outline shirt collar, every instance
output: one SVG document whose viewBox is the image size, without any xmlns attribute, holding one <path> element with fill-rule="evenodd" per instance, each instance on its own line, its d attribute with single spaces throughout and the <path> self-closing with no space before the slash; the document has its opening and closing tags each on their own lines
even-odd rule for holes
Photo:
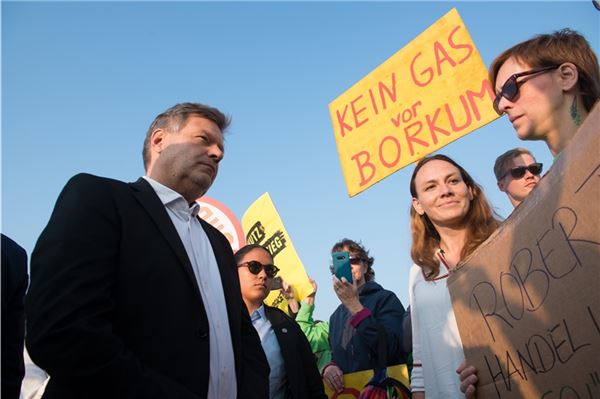
<svg viewBox="0 0 600 399">
<path fill-rule="evenodd" d="M 261 318 L 266 320 L 266 318 L 264 304 L 257 309 L 253 312 L 251 319 L 253 322 Z"/>
<path fill-rule="evenodd" d="M 177 192 L 155 180 L 148 176 L 143 176 L 144 179 L 150 184 L 165 207 L 167 207 L 172 210 L 177 214 L 188 218 L 197 216 L 200 209 L 200 205 L 196 202 L 190 207 L 183 196 Z"/>
</svg>

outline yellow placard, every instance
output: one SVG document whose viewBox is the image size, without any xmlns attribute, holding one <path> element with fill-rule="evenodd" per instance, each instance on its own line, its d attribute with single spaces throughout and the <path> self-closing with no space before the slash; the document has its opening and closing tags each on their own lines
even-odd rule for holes
<svg viewBox="0 0 600 399">
<path fill-rule="evenodd" d="M 329 104 L 329 109 L 339 156 L 349 195 L 353 196 L 363 191 L 392 173 L 499 117 L 492 108 L 494 91 L 487 77 L 487 70 L 457 10 L 453 9 L 398 52 Z"/>
<path fill-rule="evenodd" d="M 295 297 L 299 301 L 314 291 L 300 259 L 297 254 L 290 238 L 272 201 L 268 193 L 265 193 L 254 202 L 246 211 L 241 220 L 247 244 L 259 244 L 266 248 L 274 258 L 274 262 L 280 270 L 278 274 L 288 283 L 292 285 Z M 265 301 L 268 305 L 278 307 L 287 312 L 287 302 L 278 289 L 268 295 Z"/>
<path fill-rule="evenodd" d="M 345 374 L 343 375 L 344 387 L 345 387 L 344 391 L 338 394 L 331 389 L 327 381 L 323 380 L 326 395 L 331 399 L 357 399 L 362 391 L 365 389 L 366 384 L 370 381 L 374 374 L 372 370 L 366 370 L 357 372 Z M 406 364 L 401 364 L 399 365 L 387 367 L 387 376 L 395 379 L 404 386 L 401 390 L 399 399 L 410 398 L 410 384 L 408 370 Z"/>
</svg>

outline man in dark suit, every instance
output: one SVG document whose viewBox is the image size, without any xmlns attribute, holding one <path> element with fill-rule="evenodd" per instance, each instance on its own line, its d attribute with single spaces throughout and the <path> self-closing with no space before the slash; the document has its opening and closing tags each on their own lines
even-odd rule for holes
<svg viewBox="0 0 600 399">
<path fill-rule="evenodd" d="M 1 398 L 6 399 L 17 399 L 20 393 L 21 383 L 25 373 L 23 354 L 24 332 L 25 328 L 24 315 L 24 298 L 28 283 L 27 268 L 27 255 L 25 250 L 14 241 L 1 233 L 1 301 L 2 305 L 1 330 Z"/>
<path fill-rule="evenodd" d="M 32 254 L 30 289 L 26 299 L 27 329 L 27 346 L 32 360 L 51 375 L 43 398 L 266 398 L 268 394 L 268 363 L 241 297 L 235 262 L 229 243 L 221 233 L 197 217 L 198 205 L 195 200 L 203 195 L 214 181 L 223 155 L 223 132 L 230 122 L 218 109 L 199 104 L 185 103 L 176 105 L 157 117 L 148 129 L 143 152 L 147 175 L 132 184 L 85 174 L 74 176 L 62 191 L 47 226 L 41 235 Z"/>
</svg>

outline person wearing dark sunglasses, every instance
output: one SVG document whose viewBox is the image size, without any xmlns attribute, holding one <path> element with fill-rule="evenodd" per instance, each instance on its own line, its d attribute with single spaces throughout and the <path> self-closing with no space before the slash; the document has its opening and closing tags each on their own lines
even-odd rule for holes
<svg viewBox="0 0 600 399">
<path fill-rule="evenodd" d="M 249 244 L 239 249 L 235 254 L 242 296 L 251 316 L 252 323 L 257 331 L 270 367 L 269 384 L 269 399 L 286 398 L 298 399 L 309 398 L 327 399 L 323 385 L 309 342 L 297 323 L 280 309 L 266 305 L 264 302 L 273 285 L 273 280 L 277 275 L 279 268 L 274 265 L 273 258 L 267 249 L 257 244 Z"/>
<path fill-rule="evenodd" d="M 600 97 L 600 69 L 597 57 L 587 40 L 580 33 L 567 28 L 548 34 L 541 34 L 520 43 L 506 50 L 496 57 L 489 68 L 488 77 L 497 95 L 493 106 L 500 115 L 507 114 L 519 138 L 523 140 L 543 140 L 554 157 L 558 156 L 568 145 Z M 476 393 L 477 373 L 476 367 L 464 364 L 458 369 L 461 382 L 460 388 L 467 398 L 474 398 Z"/>
<path fill-rule="evenodd" d="M 600 71 L 597 57 L 587 41 L 581 34 L 569 29 L 564 29 L 550 34 L 540 35 L 516 45 L 500 54 L 493 62 L 489 70 L 489 78 L 496 95 L 493 105 L 499 115 L 507 114 L 519 138 L 523 140 L 544 140 L 555 157 L 567 146 L 581 124 L 600 97 Z"/>
<path fill-rule="evenodd" d="M 507 151 L 498 157 L 495 162 L 494 169 L 498 187 L 501 191 L 506 193 L 513 207 L 517 207 L 527 196 L 540 180 L 543 167 L 542 163 L 537 163 L 530 151 L 524 148 L 519 147 Z"/>
<path fill-rule="evenodd" d="M 402 350 L 403 322 L 404 306 L 393 292 L 386 290 L 374 281 L 375 275 L 373 268 L 374 259 L 361 244 L 350 239 L 344 239 L 334 244 L 331 252 L 347 251 L 350 256 L 351 268 L 353 283 L 333 277 L 333 288 L 341 303 L 330 317 L 329 328 L 329 340 L 332 352 L 332 361 L 323 368 L 323 377 L 334 391 L 341 393 L 344 387 L 343 374 L 378 368 L 384 363 L 385 367 L 405 363 L 405 354 Z M 386 353 L 384 359 L 379 358 L 382 352 Z"/>
</svg>

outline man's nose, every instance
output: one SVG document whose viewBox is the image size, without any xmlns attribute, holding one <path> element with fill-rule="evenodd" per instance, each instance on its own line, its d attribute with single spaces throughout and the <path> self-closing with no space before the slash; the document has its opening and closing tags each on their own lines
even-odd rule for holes
<svg viewBox="0 0 600 399">
<path fill-rule="evenodd" d="M 210 146 L 208 152 L 210 157 L 217 162 L 219 162 L 223 159 L 224 155 L 224 152 L 217 144 Z"/>
</svg>

